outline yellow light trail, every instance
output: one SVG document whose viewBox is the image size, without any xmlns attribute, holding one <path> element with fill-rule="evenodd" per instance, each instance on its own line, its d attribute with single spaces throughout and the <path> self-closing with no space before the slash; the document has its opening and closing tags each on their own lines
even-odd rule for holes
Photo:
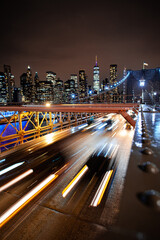
<svg viewBox="0 0 160 240">
<path fill-rule="evenodd" d="M 28 170 L 17 177 L 7 183 L 0 187 L 0 192 L 1 192 L 13 185 L 24 178 L 32 173 L 33 173 L 33 169 L 30 169 Z"/>
<path fill-rule="evenodd" d="M 62 196 L 64 197 L 68 196 L 67 195 L 75 185 L 80 179 L 87 171 L 89 169 L 87 165 L 85 165 L 73 179 L 66 187 L 62 192 Z"/>
<path fill-rule="evenodd" d="M 35 187 L 24 196 L 20 199 L 7 210 L 0 216 L 0 227 L 1 227 L 6 223 L 14 216 L 26 205 L 34 198 L 44 189 L 56 179 L 59 176 L 55 174 L 51 174 L 45 179 L 41 182 Z"/>
<path fill-rule="evenodd" d="M 95 207 L 97 207 L 100 203 L 103 197 L 105 191 L 107 187 L 110 180 L 111 176 L 113 172 L 113 170 L 109 170 L 111 171 L 107 171 L 104 176 L 100 184 L 98 189 L 97 190 L 95 195 L 90 205 L 90 206 Z"/>
</svg>

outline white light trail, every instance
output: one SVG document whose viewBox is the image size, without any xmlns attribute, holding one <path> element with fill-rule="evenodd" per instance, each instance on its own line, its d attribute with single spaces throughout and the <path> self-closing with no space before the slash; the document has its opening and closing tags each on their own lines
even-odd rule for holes
<svg viewBox="0 0 160 240">
<path fill-rule="evenodd" d="M 87 165 L 86 164 L 74 178 L 66 187 L 62 192 L 62 196 L 64 197 L 68 196 L 67 195 L 75 185 L 80 179 L 87 171 L 89 169 Z"/>
<path fill-rule="evenodd" d="M 113 172 L 113 170 L 109 170 L 111 171 L 107 171 L 104 176 L 99 186 L 93 199 L 90 205 L 90 206 L 95 207 L 97 207 L 100 203 L 104 194 L 105 191 L 108 185 L 110 179 Z"/>
<path fill-rule="evenodd" d="M 19 200 L 14 204 L 7 210 L 1 215 L 0 222 L 0 227 L 1 227 L 7 222 L 18 212 L 28 203 L 36 196 L 45 188 L 58 177 L 58 175 L 52 174 L 50 175 L 35 187 Z"/>
<path fill-rule="evenodd" d="M 1 192 L 13 185 L 24 178 L 32 173 L 33 173 L 33 169 L 30 169 L 28 170 L 17 177 L 7 183 L 0 187 L 0 192 Z"/>
<path fill-rule="evenodd" d="M 106 126 L 108 124 L 106 123 L 103 124 L 98 127 L 99 130 Z"/>
<path fill-rule="evenodd" d="M 17 163 L 10 166 L 0 171 L 0 175 L 2 175 L 18 167 L 23 164 L 24 164 L 24 160 L 23 162 Z"/>
<path fill-rule="evenodd" d="M 89 125 L 87 124 L 85 124 L 77 128 L 80 129 L 81 129 Z"/>
<path fill-rule="evenodd" d="M 0 162 L 1 163 L 5 161 L 7 159 L 1 159 Z"/>
</svg>

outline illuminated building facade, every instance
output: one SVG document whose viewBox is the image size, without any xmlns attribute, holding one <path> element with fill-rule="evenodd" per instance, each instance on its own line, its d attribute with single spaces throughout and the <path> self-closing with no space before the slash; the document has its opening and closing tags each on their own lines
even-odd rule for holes
<svg viewBox="0 0 160 240">
<path fill-rule="evenodd" d="M 20 85 L 22 89 L 23 94 L 25 98 L 25 102 L 32 102 L 34 97 L 33 96 L 34 94 L 33 87 L 32 74 L 30 66 L 28 66 L 27 71 L 27 72 L 22 74 L 20 77 Z"/>
<path fill-rule="evenodd" d="M 104 91 L 108 89 L 109 87 L 109 82 L 108 78 L 106 78 L 102 80 L 101 87 L 102 91 Z"/>
<path fill-rule="evenodd" d="M 111 66 L 110 64 L 110 85 L 113 85 L 113 87 L 115 83 L 116 85 L 117 81 L 117 65 L 116 64 L 112 64 Z M 118 89 L 116 88 L 114 88 L 113 92 L 114 94 L 118 92 Z"/>
<path fill-rule="evenodd" d="M 17 102 L 21 103 L 22 101 L 22 93 L 21 88 L 16 88 L 15 86 L 14 91 L 13 98 L 13 102 Z"/>
<path fill-rule="evenodd" d="M 38 102 L 42 103 L 47 102 L 53 102 L 53 85 L 51 81 L 41 81 L 40 80 L 39 85 L 37 88 L 37 96 Z"/>
<path fill-rule="evenodd" d="M 75 89 L 79 88 L 78 87 L 78 79 L 77 74 L 71 74 L 70 79 L 75 81 Z"/>
<path fill-rule="evenodd" d="M 97 63 L 97 55 L 96 57 L 96 63 L 93 69 L 93 89 L 95 93 L 99 93 L 100 87 L 100 80 L 99 71 L 99 67 Z"/>
<path fill-rule="evenodd" d="M 54 103 L 59 104 L 63 103 L 63 81 L 59 79 L 58 80 L 57 78 L 56 83 L 54 94 Z"/>
<path fill-rule="evenodd" d="M 6 82 L 7 99 L 8 102 L 12 102 L 13 100 L 13 96 L 15 84 L 15 82 L 13 74 L 11 72 L 11 67 L 8 65 L 4 65 L 4 71 Z"/>
<path fill-rule="evenodd" d="M 38 102 L 38 94 L 37 94 L 40 80 L 39 79 L 38 73 L 36 72 L 35 71 L 34 81 L 34 85 L 33 90 L 35 97 L 35 102 Z"/>
<path fill-rule="evenodd" d="M 67 80 L 64 84 L 65 101 L 65 103 L 74 103 L 75 101 L 75 81 L 70 79 L 71 80 Z"/>
<path fill-rule="evenodd" d="M 79 98 L 81 99 L 87 97 L 87 78 L 84 70 L 80 70 L 79 73 Z"/>
<path fill-rule="evenodd" d="M 78 101 L 79 94 L 78 83 L 78 78 L 77 74 L 71 74 L 71 75 L 70 79 L 73 80 L 74 80 L 75 84 L 75 100 Z"/>
<path fill-rule="evenodd" d="M 51 82 L 54 87 L 56 85 L 56 81 L 57 77 L 56 78 L 56 73 L 55 73 L 51 71 L 47 71 L 46 74 L 46 81 L 47 81 Z"/>
<path fill-rule="evenodd" d="M 5 77 L 5 74 L 2 72 L 0 72 L 0 103 L 7 103 L 7 87 L 6 89 L 7 85 Z"/>
</svg>

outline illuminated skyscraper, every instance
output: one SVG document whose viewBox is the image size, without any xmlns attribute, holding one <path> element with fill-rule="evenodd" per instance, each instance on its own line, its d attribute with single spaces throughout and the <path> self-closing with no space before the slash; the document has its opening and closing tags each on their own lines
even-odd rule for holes
<svg viewBox="0 0 160 240">
<path fill-rule="evenodd" d="M 87 78 L 84 70 L 80 70 L 79 73 L 79 95 L 80 99 L 85 98 L 83 97 L 87 97 Z"/>
<path fill-rule="evenodd" d="M 55 94 L 54 97 L 54 103 L 60 104 L 63 103 L 63 81 L 58 78 L 56 81 L 55 91 L 54 94 Z"/>
<path fill-rule="evenodd" d="M 37 94 L 38 102 L 53 102 L 53 85 L 51 81 L 41 81 L 40 80 L 39 85 L 37 89 Z"/>
<path fill-rule="evenodd" d="M 79 94 L 78 83 L 78 79 L 77 74 L 71 74 L 71 75 L 70 79 L 73 80 L 74 80 L 75 84 L 75 100 L 77 103 Z"/>
<path fill-rule="evenodd" d="M 13 98 L 14 89 L 15 85 L 14 77 L 12 73 L 11 72 L 11 67 L 8 65 L 4 65 L 4 71 L 6 82 L 7 97 L 7 101 L 10 102 L 12 102 Z"/>
<path fill-rule="evenodd" d="M 111 66 L 110 64 L 110 85 L 113 85 L 113 87 L 115 83 L 116 85 L 117 81 L 117 65 L 116 64 L 112 64 Z M 119 92 L 118 91 L 118 89 L 116 88 L 112 91 L 115 93 Z"/>
<path fill-rule="evenodd" d="M 7 101 L 7 90 L 6 85 L 7 87 L 5 76 L 6 75 L 2 72 L 0 72 L 0 103 L 6 103 Z"/>
<path fill-rule="evenodd" d="M 93 69 L 93 90 L 98 93 L 99 93 L 100 87 L 100 80 L 99 71 L 99 67 L 97 63 L 97 55 L 96 57 L 96 63 Z"/>
<path fill-rule="evenodd" d="M 35 101 L 38 102 L 38 90 L 39 84 L 40 80 L 39 82 L 39 77 L 37 72 L 35 72 L 34 81 L 34 85 L 35 97 Z"/>
<path fill-rule="evenodd" d="M 75 81 L 75 88 L 78 88 L 78 79 L 77 74 L 71 74 L 70 79 Z"/>
<path fill-rule="evenodd" d="M 33 98 L 33 89 L 32 74 L 30 66 L 28 66 L 27 71 L 27 72 L 22 74 L 20 77 L 20 83 L 24 97 L 25 97 L 25 101 L 28 102 L 32 102 Z"/>
<path fill-rule="evenodd" d="M 68 79 L 70 80 L 67 80 L 64 84 L 65 99 L 65 103 L 74 103 L 75 101 L 75 81 L 72 79 Z"/>
<path fill-rule="evenodd" d="M 56 78 L 56 73 L 55 73 L 51 71 L 47 71 L 46 74 L 46 81 L 52 82 L 53 86 L 57 85 L 56 84 L 56 82 L 57 76 Z"/>
</svg>

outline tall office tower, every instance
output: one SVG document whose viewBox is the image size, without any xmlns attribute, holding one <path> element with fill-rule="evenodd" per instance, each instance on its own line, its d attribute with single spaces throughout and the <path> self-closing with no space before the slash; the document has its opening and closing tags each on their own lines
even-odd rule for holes
<svg viewBox="0 0 160 240">
<path fill-rule="evenodd" d="M 63 103 L 63 81 L 58 78 L 56 81 L 55 91 L 54 102 L 55 103 L 59 104 Z"/>
<path fill-rule="evenodd" d="M 116 78 L 117 80 L 117 65 L 116 64 L 112 64 L 111 66 L 110 64 L 110 85 L 111 85 L 115 86 L 113 85 L 117 83 Z M 113 91 L 114 95 L 116 93 L 118 93 L 118 91 L 117 86 Z"/>
<path fill-rule="evenodd" d="M 21 88 L 19 88 L 15 87 L 14 90 L 13 98 L 13 102 L 17 102 L 21 103 L 22 101 L 22 93 Z"/>
<path fill-rule="evenodd" d="M 5 74 L 2 72 L 0 72 L 0 103 L 6 103 L 7 101 L 7 82 L 6 84 Z"/>
<path fill-rule="evenodd" d="M 40 80 L 39 85 L 37 88 L 37 96 L 38 102 L 42 102 L 40 103 L 45 102 L 43 103 L 50 101 L 48 102 L 53 102 L 53 85 L 51 81 L 41 81 Z"/>
<path fill-rule="evenodd" d="M 75 84 L 75 102 L 79 101 L 78 100 L 79 94 L 78 83 L 78 79 L 77 74 L 71 74 L 71 75 L 70 79 L 73 80 L 74 80 Z"/>
<path fill-rule="evenodd" d="M 64 84 L 65 99 L 65 102 L 68 103 L 73 103 L 75 100 L 75 81 L 70 79 L 71 80 L 67 80 Z"/>
<path fill-rule="evenodd" d="M 34 80 L 34 84 L 35 98 L 35 102 L 38 102 L 38 93 L 39 81 L 39 77 L 37 72 L 35 72 Z"/>
<path fill-rule="evenodd" d="M 35 72 L 34 81 L 35 85 L 38 85 L 39 83 L 39 77 L 37 72 Z"/>
<path fill-rule="evenodd" d="M 56 75 L 57 74 L 51 71 L 47 71 L 46 74 L 46 81 L 52 82 L 53 86 L 57 85 L 56 84 L 56 78 L 57 80 Z"/>
<path fill-rule="evenodd" d="M 109 87 L 109 82 L 108 78 L 104 78 L 106 79 L 102 80 L 101 87 L 102 91 L 104 91 L 108 89 Z"/>
<path fill-rule="evenodd" d="M 78 79 L 77 74 L 71 74 L 70 79 L 75 81 L 75 88 L 78 88 Z"/>
<path fill-rule="evenodd" d="M 86 97 L 87 97 L 87 77 L 84 70 L 80 70 L 79 73 L 79 98 L 82 99 Z"/>
<path fill-rule="evenodd" d="M 30 66 L 28 66 L 27 71 L 27 72 L 22 74 L 20 77 L 20 83 L 24 97 L 25 97 L 25 101 L 28 102 L 32 102 L 34 98 L 33 86 L 32 79 L 32 74 Z"/>
<path fill-rule="evenodd" d="M 97 63 L 97 55 L 96 57 L 96 61 L 95 65 L 93 69 L 93 88 L 94 92 L 99 93 L 100 87 L 100 80 L 99 71 L 99 67 Z"/>
<path fill-rule="evenodd" d="M 14 89 L 15 85 L 14 77 L 12 73 L 11 72 L 11 67 L 8 65 L 4 65 L 4 72 L 7 85 L 6 87 L 7 91 L 7 100 L 8 102 L 12 102 L 13 98 Z"/>
</svg>

